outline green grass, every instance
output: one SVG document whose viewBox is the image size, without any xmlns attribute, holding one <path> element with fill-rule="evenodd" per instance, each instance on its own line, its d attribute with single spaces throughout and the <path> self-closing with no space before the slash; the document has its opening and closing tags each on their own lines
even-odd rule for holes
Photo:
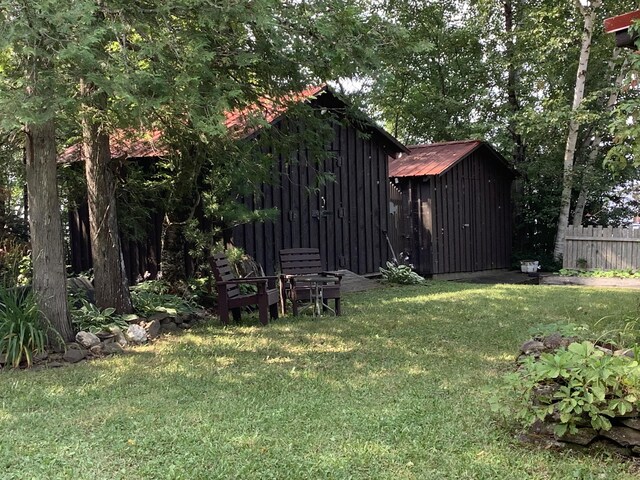
<svg viewBox="0 0 640 480">
<path fill-rule="evenodd" d="M 499 422 L 487 408 L 491 388 L 512 366 L 519 344 L 527 338 L 527 329 L 539 323 L 577 322 L 603 325 L 623 317 L 638 317 L 639 292 L 571 287 L 515 286 L 483 286 L 437 282 L 426 286 L 392 288 L 345 296 L 343 318 L 285 318 L 264 329 L 253 319 L 245 326 L 224 328 L 214 325 L 134 350 L 131 354 L 60 369 L 0 373 L 0 479 L 28 478 L 113 479 L 211 479 L 215 478 L 270 479 L 322 478 L 455 479 L 634 478 L 634 465 L 601 453 L 595 457 L 573 452 L 555 452 L 517 443 L 513 427 Z"/>
</svg>

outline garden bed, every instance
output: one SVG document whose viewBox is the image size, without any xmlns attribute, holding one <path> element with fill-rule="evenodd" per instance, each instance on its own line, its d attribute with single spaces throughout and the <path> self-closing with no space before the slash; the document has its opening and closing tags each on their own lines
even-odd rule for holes
<svg viewBox="0 0 640 480">
<path fill-rule="evenodd" d="M 611 287 L 634 288 L 640 288 L 640 278 L 596 277 L 564 276 L 562 275 L 546 275 L 540 277 L 540 285 L 572 285 L 598 287 Z"/>
</svg>

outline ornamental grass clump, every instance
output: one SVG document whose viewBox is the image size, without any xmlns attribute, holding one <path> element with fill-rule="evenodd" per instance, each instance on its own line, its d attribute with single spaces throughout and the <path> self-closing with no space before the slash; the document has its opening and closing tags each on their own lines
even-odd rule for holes
<svg viewBox="0 0 640 480">
<path fill-rule="evenodd" d="M 46 334 L 47 330 L 44 325 L 34 297 L 31 293 L 26 294 L 20 289 L 7 289 L 0 286 L 0 355 L 5 355 L 5 364 L 17 367 L 24 362 L 27 366 L 31 366 L 33 361 L 33 355 L 44 351 L 46 344 Z"/>
</svg>

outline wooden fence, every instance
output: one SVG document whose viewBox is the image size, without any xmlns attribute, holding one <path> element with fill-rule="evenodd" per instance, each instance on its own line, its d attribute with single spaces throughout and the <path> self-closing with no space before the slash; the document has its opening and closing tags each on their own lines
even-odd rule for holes
<svg viewBox="0 0 640 480">
<path fill-rule="evenodd" d="M 640 229 L 569 226 L 566 235 L 565 251 L 563 259 L 563 267 L 572 269 L 579 268 L 612 270 L 617 269 L 640 269 Z"/>
</svg>

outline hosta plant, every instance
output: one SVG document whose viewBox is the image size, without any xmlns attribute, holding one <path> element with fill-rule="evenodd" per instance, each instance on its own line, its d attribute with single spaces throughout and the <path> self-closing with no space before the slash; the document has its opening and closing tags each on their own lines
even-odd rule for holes
<svg viewBox="0 0 640 480">
<path fill-rule="evenodd" d="M 543 421 L 551 420 L 555 425 L 555 433 L 559 436 L 577 431 L 577 427 L 588 425 L 597 430 L 607 430 L 611 428 L 611 419 L 628 413 L 640 407 L 640 369 L 637 361 L 624 355 L 616 356 L 605 353 L 590 342 L 571 343 L 566 349 L 560 349 L 553 353 L 543 353 L 538 360 L 531 355 L 524 359 L 517 372 L 507 375 L 502 392 L 492 399 L 492 408 L 510 418 L 515 418 L 528 427 L 538 420 Z"/>
<path fill-rule="evenodd" d="M 94 333 L 105 331 L 112 327 L 118 327 L 126 329 L 127 325 L 121 316 L 115 313 L 115 308 L 108 308 L 101 310 L 94 304 L 82 298 L 79 300 L 82 305 L 78 308 L 72 308 L 71 311 L 72 320 L 77 329 L 81 331 L 88 331 Z"/>
<path fill-rule="evenodd" d="M 385 280 L 386 280 L 390 283 L 408 285 L 422 284 L 425 283 L 425 279 L 413 271 L 409 265 L 397 265 L 391 262 L 386 262 L 386 268 L 380 267 L 380 272 Z"/>
</svg>

